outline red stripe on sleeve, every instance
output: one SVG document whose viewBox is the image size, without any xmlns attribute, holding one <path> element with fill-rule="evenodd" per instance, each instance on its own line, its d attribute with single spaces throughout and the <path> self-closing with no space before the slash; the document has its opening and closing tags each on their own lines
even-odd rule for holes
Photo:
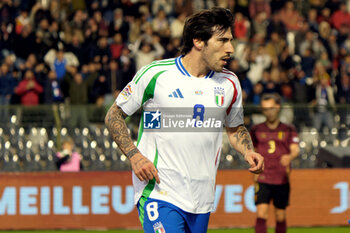
<svg viewBox="0 0 350 233">
<path fill-rule="evenodd" d="M 227 116 L 230 112 L 232 108 L 232 106 L 235 102 L 237 98 L 237 91 L 235 83 L 230 79 L 226 77 L 223 78 L 225 78 L 231 82 L 233 86 L 234 90 L 234 94 L 231 102 L 229 106 L 226 111 Z"/>
</svg>

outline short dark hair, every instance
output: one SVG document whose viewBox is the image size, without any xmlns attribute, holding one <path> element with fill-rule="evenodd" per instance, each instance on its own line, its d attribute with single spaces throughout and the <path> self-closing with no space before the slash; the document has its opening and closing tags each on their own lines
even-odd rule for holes
<svg viewBox="0 0 350 233">
<path fill-rule="evenodd" d="M 279 94 L 277 93 L 265 93 L 267 94 L 263 94 L 261 100 L 262 101 L 273 99 L 274 100 L 276 104 L 280 105 L 281 103 L 281 98 Z"/>
<path fill-rule="evenodd" d="M 230 10 L 224 8 L 218 7 L 214 7 L 208 10 L 202 10 L 194 14 L 187 18 L 184 28 L 183 33 L 183 46 L 181 50 L 181 54 L 185 55 L 190 52 L 193 46 L 193 39 L 199 39 L 205 42 L 205 43 L 211 38 L 215 31 L 223 32 L 230 28 L 233 33 L 233 27 L 234 19 L 233 15 Z M 217 27 L 214 32 L 214 26 L 218 26 Z"/>
</svg>

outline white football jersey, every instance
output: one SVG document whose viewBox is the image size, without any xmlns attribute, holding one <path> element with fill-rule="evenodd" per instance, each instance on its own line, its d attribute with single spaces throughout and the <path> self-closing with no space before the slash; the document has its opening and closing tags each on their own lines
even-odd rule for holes
<svg viewBox="0 0 350 233">
<path fill-rule="evenodd" d="M 171 59 L 156 61 L 140 69 L 133 79 L 124 89 L 116 99 L 116 103 L 126 114 L 131 115 L 142 106 L 143 110 L 139 129 L 138 148 L 142 154 L 152 161 L 157 168 L 160 180 L 160 185 L 154 181 L 142 182 L 133 174 L 133 181 L 135 192 L 135 205 L 141 197 L 158 199 L 169 202 L 190 213 L 208 213 L 213 209 L 215 189 L 216 172 L 219 164 L 222 141 L 222 129 L 211 132 L 195 132 L 187 129 L 182 131 L 176 129 L 183 125 L 175 124 L 176 116 L 171 123 L 158 120 L 165 117 L 164 112 L 162 117 L 162 109 L 170 108 L 181 113 L 188 110 L 194 115 L 204 116 L 205 121 L 206 109 L 213 109 L 220 113 L 225 126 L 234 127 L 243 124 L 243 118 L 241 88 L 238 79 L 234 73 L 225 69 L 221 72 L 210 71 L 205 78 L 192 77 L 182 65 L 181 56 Z M 164 131 L 168 123 L 173 125 L 174 131 Z M 149 110 L 153 110 L 152 119 L 146 117 Z M 153 130 L 147 131 L 148 126 L 153 127 Z M 154 119 L 158 124 L 153 125 Z M 159 113 L 154 111 L 159 109 Z"/>
</svg>

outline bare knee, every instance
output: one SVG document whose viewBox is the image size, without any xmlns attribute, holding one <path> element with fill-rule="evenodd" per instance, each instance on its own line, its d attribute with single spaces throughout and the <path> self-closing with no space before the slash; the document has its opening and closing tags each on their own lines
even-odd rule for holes
<svg viewBox="0 0 350 233">
<path fill-rule="evenodd" d="M 260 218 L 264 219 L 268 219 L 268 217 L 269 205 L 267 204 L 258 204 L 257 207 L 257 217 Z"/>
<path fill-rule="evenodd" d="M 286 210 L 282 209 L 275 209 L 275 217 L 277 222 L 282 222 L 286 220 Z"/>
</svg>

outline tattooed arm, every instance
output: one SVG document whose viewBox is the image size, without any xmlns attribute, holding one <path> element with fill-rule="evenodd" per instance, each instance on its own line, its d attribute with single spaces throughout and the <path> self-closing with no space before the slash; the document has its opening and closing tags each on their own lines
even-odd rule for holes
<svg viewBox="0 0 350 233">
<path fill-rule="evenodd" d="M 229 139 L 231 145 L 239 152 L 243 155 L 244 155 L 245 160 L 249 163 L 250 167 L 249 170 L 253 173 L 257 174 L 262 172 L 264 167 L 263 158 L 262 156 L 254 151 L 254 147 L 249 133 L 245 126 L 241 125 L 240 126 L 231 128 L 226 128 L 227 135 Z"/>
<path fill-rule="evenodd" d="M 131 163 L 132 168 L 136 176 L 142 181 L 155 179 L 157 183 L 160 183 L 158 173 L 153 163 L 140 153 L 140 152 L 134 144 L 128 131 L 125 121 L 126 114 L 114 103 L 109 110 L 106 115 L 105 119 L 105 123 L 108 129 L 111 136 L 118 146 L 123 153 L 127 156 Z"/>
</svg>

